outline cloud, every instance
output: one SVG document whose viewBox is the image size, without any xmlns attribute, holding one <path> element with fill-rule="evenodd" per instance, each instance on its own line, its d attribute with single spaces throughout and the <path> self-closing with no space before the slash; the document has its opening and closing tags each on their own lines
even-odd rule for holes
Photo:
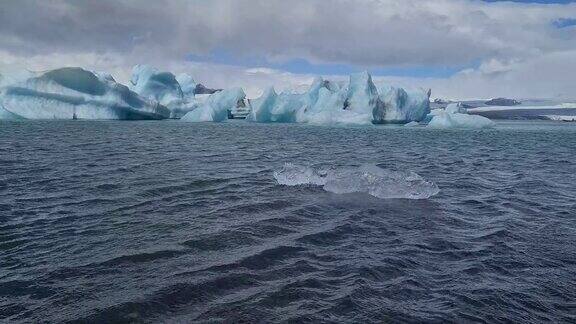
<svg viewBox="0 0 576 324">
<path fill-rule="evenodd" d="M 482 96 L 507 91 L 522 94 L 519 85 L 505 82 L 532 82 L 524 89 L 537 89 L 539 94 L 553 96 L 570 92 L 566 84 L 574 84 L 576 78 L 571 57 L 576 51 L 576 30 L 572 25 L 559 27 L 558 22 L 571 21 L 576 15 L 576 4 L 551 5 L 504 2 L 490 3 L 474 0 L 215 0 L 170 1 L 102 0 L 97 1 L 67 0 L 38 1 L 21 0 L 0 2 L 0 67 L 11 60 L 32 69 L 45 69 L 62 65 L 80 65 L 95 69 L 108 70 L 122 80 L 129 74 L 129 66 L 138 63 L 148 63 L 164 68 L 191 71 L 201 81 L 221 87 L 237 85 L 259 89 L 264 82 L 285 87 L 296 86 L 312 77 L 270 69 L 265 63 L 281 63 L 300 58 L 314 64 L 344 64 L 368 69 L 425 66 L 472 66 L 472 70 L 468 69 L 448 78 L 436 79 L 387 78 L 401 82 L 417 83 L 437 89 L 437 93 L 448 96 Z M 264 58 L 261 70 L 218 64 L 185 62 L 189 55 L 205 55 L 221 49 L 239 58 Z"/>
</svg>

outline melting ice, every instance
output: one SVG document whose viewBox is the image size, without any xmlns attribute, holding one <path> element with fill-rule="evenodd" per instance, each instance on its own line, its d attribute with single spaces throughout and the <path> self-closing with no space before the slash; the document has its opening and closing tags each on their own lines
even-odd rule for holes
<svg viewBox="0 0 576 324">
<path fill-rule="evenodd" d="M 466 109 L 462 107 L 459 103 L 453 103 L 448 105 L 445 109 L 434 109 L 427 117 L 429 120 L 428 127 L 437 128 L 487 128 L 494 127 L 495 123 L 489 119 L 485 117 L 477 115 L 472 115 L 468 114 Z"/>
<path fill-rule="evenodd" d="M 309 185 L 322 186 L 324 190 L 339 194 L 360 192 L 358 193 L 366 193 L 378 198 L 387 199 L 395 198 L 414 199 L 426 199 L 439 193 L 439 189 L 435 183 L 426 180 L 419 175 L 413 172 L 408 172 L 394 171 L 380 168 L 374 165 L 366 165 L 354 168 L 345 168 L 322 170 L 314 169 L 310 167 L 290 163 L 286 163 L 281 169 L 274 172 L 273 176 L 280 185 L 294 186 L 301 185 Z"/>
</svg>

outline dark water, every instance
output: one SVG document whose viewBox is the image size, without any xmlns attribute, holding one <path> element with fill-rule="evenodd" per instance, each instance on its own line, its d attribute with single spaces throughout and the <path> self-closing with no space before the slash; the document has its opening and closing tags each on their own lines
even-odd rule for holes
<svg viewBox="0 0 576 324">
<path fill-rule="evenodd" d="M 0 123 L 0 322 L 224 322 L 533 322 L 576 322 L 576 124 L 541 122 L 500 124 L 493 130 L 447 131 L 396 127 L 330 128 L 292 125 L 190 124 L 175 122 L 66 122 Z M 363 194 L 334 194 L 317 187 L 280 187 L 271 174 L 286 162 L 321 167 L 350 167 L 372 162 L 383 168 L 414 171 L 437 184 L 441 193 L 427 200 L 379 199 Z"/>
</svg>

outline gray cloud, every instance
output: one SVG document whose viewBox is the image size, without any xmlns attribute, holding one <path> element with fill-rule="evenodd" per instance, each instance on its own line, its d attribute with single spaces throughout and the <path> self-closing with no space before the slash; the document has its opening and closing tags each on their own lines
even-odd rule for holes
<svg viewBox="0 0 576 324">
<path fill-rule="evenodd" d="M 187 54 L 205 55 L 216 49 L 222 49 L 241 57 L 263 57 L 272 62 L 280 62 L 296 58 L 304 58 L 314 63 L 344 63 L 368 68 L 383 67 L 405 67 L 423 65 L 460 66 L 480 62 L 480 68 L 460 73 L 448 79 L 387 79 L 402 82 L 430 86 L 445 96 L 474 96 L 473 92 L 483 88 L 481 96 L 506 91 L 521 94 L 530 89 L 540 95 L 565 95 L 571 91 L 567 85 L 576 83 L 573 55 L 576 51 L 576 27 L 555 28 L 552 22 L 559 19 L 576 17 L 576 4 L 560 5 L 525 4 L 508 2 L 490 3 L 474 0 L 183 0 L 139 1 L 135 0 L 21 0 L 0 2 L 0 68 L 17 64 L 38 70 L 65 65 L 79 65 L 90 68 L 110 71 L 125 79 L 132 64 L 147 63 L 179 71 L 188 70 L 215 86 L 242 85 L 246 87 L 262 86 L 266 82 L 287 87 L 300 84 L 311 78 L 278 71 L 253 73 L 242 68 L 184 62 Z"/>
<path fill-rule="evenodd" d="M 133 53 L 138 50 L 142 55 L 161 57 L 182 58 L 188 54 L 205 54 L 214 49 L 225 49 L 237 55 L 265 57 L 271 60 L 305 58 L 314 62 L 342 63 L 364 66 L 455 65 L 496 57 L 502 58 L 531 55 L 563 49 L 576 48 L 576 36 L 573 30 L 558 30 L 550 23 L 555 19 L 576 15 L 576 5 L 551 6 L 516 4 L 489 4 L 477 1 L 451 0 L 290 0 L 239 0 L 153 1 L 113 0 L 86 1 L 78 0 L 53 0 L 41 1 L 21 0 L 17 1 L 5 1 L 0 4 L 0 49 L 23 55 L 63 52 L 104 52 Z"/>
</svg>

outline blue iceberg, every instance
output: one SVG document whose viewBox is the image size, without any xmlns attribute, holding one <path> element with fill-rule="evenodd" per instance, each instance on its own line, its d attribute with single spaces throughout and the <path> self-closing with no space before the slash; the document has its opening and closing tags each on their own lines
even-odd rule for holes
<svg viewBox="0 0 576 324">
<path fill-rule="evenodd" d="M 239 107 L 245 106 L 245 98 L 246 96 L 244 92 L 241 88 L 233 88 L 220 91 L 208 96 L 205 102 L 199 103 L 197 107 L 184 115 L 181 120 L 189 122 L 222 122 L 232 117 L 232 112 Z"/>
<path fill-rule="evenodd" d="M 368 72 L 364 72 L 351 75 L 347 84 L 341 84 L 325 80 L 319 77 L 315 79 L 308 91 L 300 94 L 288 92 L 277 94 L 273 88 L 267 89 L 261 97 L 252 101 L 252 109 L 247 118 L 250 122 L 277 122 L 321 124 L 371 124 L 394 123 L 407 123 L 413 121 L 422 121 L 430 111 L 430 91 L 421 90 L 408 92 L 401 88 L 384 87 L 379 91 Z"/>
<path fill-rule="evenodd" d="M 72 67 L 53 70 L 39 75 L 34 75 L 22 81 L 8 84 L 0 89 L 0 103 L 1 109 L 0 118 L 21 119 L 122 119 L 127 120 L 150 119 L 161 119 L 169 117 L 170 111 L 160 104 L 143 99 L 127 87 L 118 83 L 110 76 L 106 74 L 98 74 L 79 68 Z"/>
</svg>

